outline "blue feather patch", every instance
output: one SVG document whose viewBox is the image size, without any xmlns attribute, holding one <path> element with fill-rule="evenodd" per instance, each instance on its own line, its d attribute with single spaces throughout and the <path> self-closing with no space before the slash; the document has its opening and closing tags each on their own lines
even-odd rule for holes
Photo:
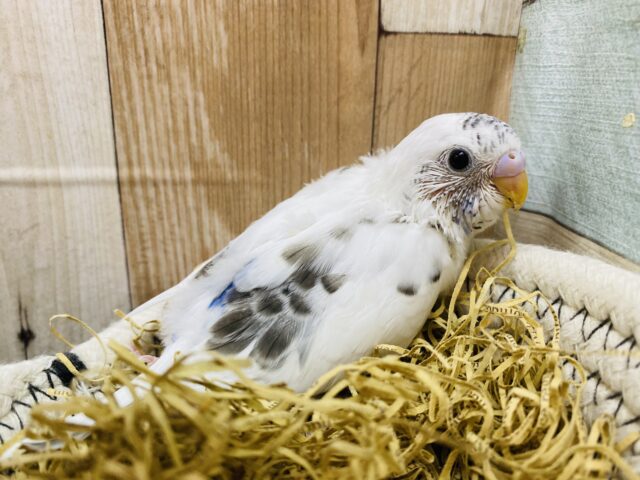
<svg viewBox="0 0 640 480">
<path fill-rule="evenodd" d="M 213 299 L 208 308 L 211 309 L 215 307 L 224 306 L 226 303 L 226 298 L 229 292 L 235 287 L 234 282 L 231 282 L 224 290 L 220 295 Z"/>
</svg>

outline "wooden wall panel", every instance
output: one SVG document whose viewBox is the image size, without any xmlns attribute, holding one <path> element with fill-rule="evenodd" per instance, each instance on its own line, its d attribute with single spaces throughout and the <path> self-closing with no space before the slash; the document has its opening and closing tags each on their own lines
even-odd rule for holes
<svg viewBox="0 0 640 480">
<path fill-rule="evenodd" d="M 384 34 L 380 39 L 378 58 L 374 135 L 373 144 L 376 149 L 394 145 L 425 119 L 434 115 L 448 112 L 475 111 L 492 114 L 506 120 L 508 116 L 512 74 L 517 38 L 503 37 L 434 34 Z"/>
<path fill-rule="evenodd" d="M 381 26 L 385 31 L 394 32 L 437 33 L 463 33 L 517 36 L 523 0 L 381 0 Z"/>
<path fill-rule="evenodd" d="M 0 304 L 2 308 L 2 334 L 0 338 L 0 362 L 19 359 L 45 352 L 54 352 L 66 348 L 49 333 L 48 319 L 51 315 L 66 312 L 80 317 L 99 330 L 112 320 L 111 311 L 115 308 L 129 308 L 129 301 L 123 235 L 119 204 L 102 16 L 99 0 L 70 1 L 0 0 L 0 205 Z M 76 326 L 60 324 L 60 330 L 75 342 L 88 336 Z"/>
<path fill-rule="evenodd" d="M 128 1 L 105 0 L 104 5 L 120 179 L 133 300 L 136 304 L 169 287 L 279 201 L 291 195 L 307 181 L 343 164 L 348 164 L 370 149 L 378 21 L 377 0 L 221 1 Z"/>
</svg>

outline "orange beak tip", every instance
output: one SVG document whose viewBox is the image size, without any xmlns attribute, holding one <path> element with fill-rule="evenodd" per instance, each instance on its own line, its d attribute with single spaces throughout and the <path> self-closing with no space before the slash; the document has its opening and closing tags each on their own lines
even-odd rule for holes
<svg viewBox="0 0 640 480">
<path fill-rule="evenodd" d="M 505 198 L 509 203 L 509 207 L 519 210 L 525 202 L 528 192 L 528 178 L 526 172 L 523 171 L 517 175 L 508 177 L 494 177 L 493 182 L 497 189 Z"/>
</svg>

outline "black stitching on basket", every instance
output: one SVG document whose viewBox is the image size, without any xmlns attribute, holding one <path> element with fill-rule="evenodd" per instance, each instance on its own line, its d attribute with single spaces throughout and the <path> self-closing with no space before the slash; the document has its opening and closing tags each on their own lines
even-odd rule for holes
<svg viewBox="0 0 640 480">
<path fill-rule="evenodd" d="M 580 315 L 586 312 L 586 308 L 584 307 L 583 307 L 574 314 L 568 321 L 571 321 L 578 317 Z"/>
<path fill-rule="evenodd" d="M 55 386 L 51 377 L 51 372 L 47 369 L 43 371 L 46 374 L 47 378 L 50 388 L 55 388 Z"/>
<path fill-rule="evenodd" d="M 626 369 L 629 369 L 630 367 L 630 363 L 632 350 L 635 345 L 636 345 L 636 341 L 634 337 L 629 347 L 629 349 L 627 355 Z"/>
<path fill-rule="evenodd" d="M 51 400 L 55 400 L 55 397 L 52 396 L 48 394 L 44 391 L 38 387 L 30 383 L 29 383 L 27 388 L 32 397 L 33 398 L 35 403 L 39 403 L 39 401 L 36 395 L 36 392 L 41 394 Z"/>
<path fill-rule="evenodd" d="M 598 387 L 600 384 L 600 372 L 597 370 L 587 375 L 587 381 L 588 381 L 594 378 L 597 378 L 598 380 L 594 389 L 593 390 L 593 403 L 597 405 L 598 403 L 596 396 L 598 393 Z"/>
<path fill-rule="evenodd" d="M 617 416 L 621 407 L 623 403 L 623 399 L 621 393 L 620 396 L 617 407 L 616 408 L 614 414 L 614 418 L 617 418 Z"/>
<path fill-rule="evenodd" d="M 640 415 L 639 415 L 621 424 L 620 425 L 620 426 L 624 426 L 629 425 L 636 422 L 640 421 Z"/>
<path fill-rule="evenodd" d="M 28 408 L 32 408 L 32 406 L 27 403 L 23 402 L 19 400 L 15 400 L 11 403 L 14 405 L 16 404 L 27 407 Z"/>
<path fill-rule="evenodd" d="M 609 327 L 605 336 L 604 344 L 603 344 L 605 351 L 606 349 L 607 344 L 609 336 L 609 335 L 613 327 L 613 325 L 611 321 L 609 324 Z"/>
<path fill-rule="evenodd" d="M 622 393 L 620 392 L 616 392 L 606 397 L 606 400 L 612 400 L 617 398 L 619 399 L 618 404 L 614 412 L 614 418 L 616 418 L 619 411 L 622 405 L 623 401 Z"/>
<path fill-rule="evenodd" d="M 508 288 L 505 288 L 496 301 L 496 303 L 499 303 L 510 288 L 506 287 Z"/>
<path fill-rule="evenodd" d="M 28 390 L 32 397 L 35 403 L 38 403 L 38 400 L 33 389 L 32 390 L 32 385 L 30 382 L 28 385 Z"/>
<path fill-rule="evenodd" d="M 9 430 L 15 430 L 14 427 L 11 426 L 3 422 L 0 422 L 0 426 L 5 428 Z"/>
<path fill-rule="evenodd" d="M 536 316 L 539 322 L 540 320 L 541 322 L 540 307 L 540 303 L 542 299 L 541 293 L 535 296 Z"/>
<path fill-rule="evenodd" d="M 587 335 L 585 335 L 585 326 L 587 317 L 589 313 L 585 307 L 581 307 L 568 321 L 572 321 L 582 315 L 582 322 L 581 331 L 584 342 L 590 340 L 597 331 L 608 325 L 607 331 L 605 335 L 603 346 L 606 348 L 610 332 L 614 328 L 610 318 L 604 320 Z M 559 296 L 541 313 L 536 308 L 536 315 L 539 321 L 548 313 L 550 307 L 558 303 L 559 305 L 557 315 L 560 320 L 561 312 L 564 303 L 563 299 Z M 637 343 L 633 335 L 622 340 L 615 348 L 618 348 L 628 342 L 631 342 L 627 355 L 627 369 L 629 369 L 632 350 Z M 597 397 L 598 389 L 601 382 L 601 377 L 599 371 L 595 371 L 587 376 L 587 380 L 595 378 L 597 379 L 593 395 L 593 403 L 598 406 Z M 618 403 L 614 412 L 616 418 L 623 404 L 623 399 L 621 391 L 608 396 L 606 400 L 619 399 Z M 640 421 L 640 416 L 636 416 L 620 425 L 623 426 Z M 575 375 L 577 370 L 572 363 L 572 369 L 571 378 L 575 380 Z M 501 300 L 510 288 L 506 288 L 499 297 L 496 303 Z M 542 296 L 539 293 L 535 298 L 537 307 Z M 640 362 L 633 367 L 636 368 L 640 367 Z M 512 298 L 516 298 L 514 289 Z M 564 366 L 569 361 L 565 361 L 562 366 Z"/>
<path fill-rule="evenodd" d="M 10 409 L 15 415 L 18 419 L 19 425 L 20 425 L 20 429 L 24 429 L 24 425 L 22 419 L 15 409 L 14 405 L 12 403 L 11 409 Z"/>
<path fill-rule="evenodd" d="M 601 378 L 598 374 L 596 385 L 594 389 L 593 398 L 593 403 L 596 405 L 598 405 L 597 398 L 598 389 L 601 382 Z"/>
<path fill-rule="evenodd" d="M 558 297 L 549 305 L 546 306 L 548 307 L 544 310 L 539 318 L 545 317 L 550 308 L 560 301 L 561 301 L 561 297 Z"/>
<path fill-rule="evenodd" d="M 15 408 L 16 405 L 18 405 L 26 407 L 30 409 L 32 408 L 32 406 L 26 403 L 19 400 L 13 400 L 12 405 L 11 403 L 10 411 L 13 412 L 18 419 L 19 425 L 20 425 L 20 429 L 24 429 L 24 424 L 22 419 Z"/>
<path fill-rule="evenodd" d="M 586 339 L 587 341 L 590 340 L 595 333 L 606 325 L 612 322 L 611 321 L 609 318 L 608 318 L 603 321 L 596 327 L 590 332 Z"/>
<path fill-rule="evenodd" d="M 585 329 L 586 319 L 588 315 L 588 311 L 583 306 L 584 314 L 582 318 L 581 333 L 584 342 L 585 341 L 586 341 Z"/>
<path fill-rule="evenodd" d="M 618 348 L 628 342 L 632 340 L 634 340 L 635 342 L 633 335 L 631 335 L 625 338 L 616 345 L 615 348 Z"/>
</svg>

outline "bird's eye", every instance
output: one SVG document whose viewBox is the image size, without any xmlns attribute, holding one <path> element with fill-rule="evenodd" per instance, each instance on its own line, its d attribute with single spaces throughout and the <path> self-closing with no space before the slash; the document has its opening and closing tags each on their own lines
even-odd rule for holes
<svg viewBox="0 0 640 480">
<path fill-rule="evenodd" d="M 471 163 L 471 159 L 469 153 L 464 150 L 460 149 L 454 149 L 449 153 L 448 162 L 450 168 L 454 171 L 460 172 L 465 170 L 469 167 Z"/>
</svg>

